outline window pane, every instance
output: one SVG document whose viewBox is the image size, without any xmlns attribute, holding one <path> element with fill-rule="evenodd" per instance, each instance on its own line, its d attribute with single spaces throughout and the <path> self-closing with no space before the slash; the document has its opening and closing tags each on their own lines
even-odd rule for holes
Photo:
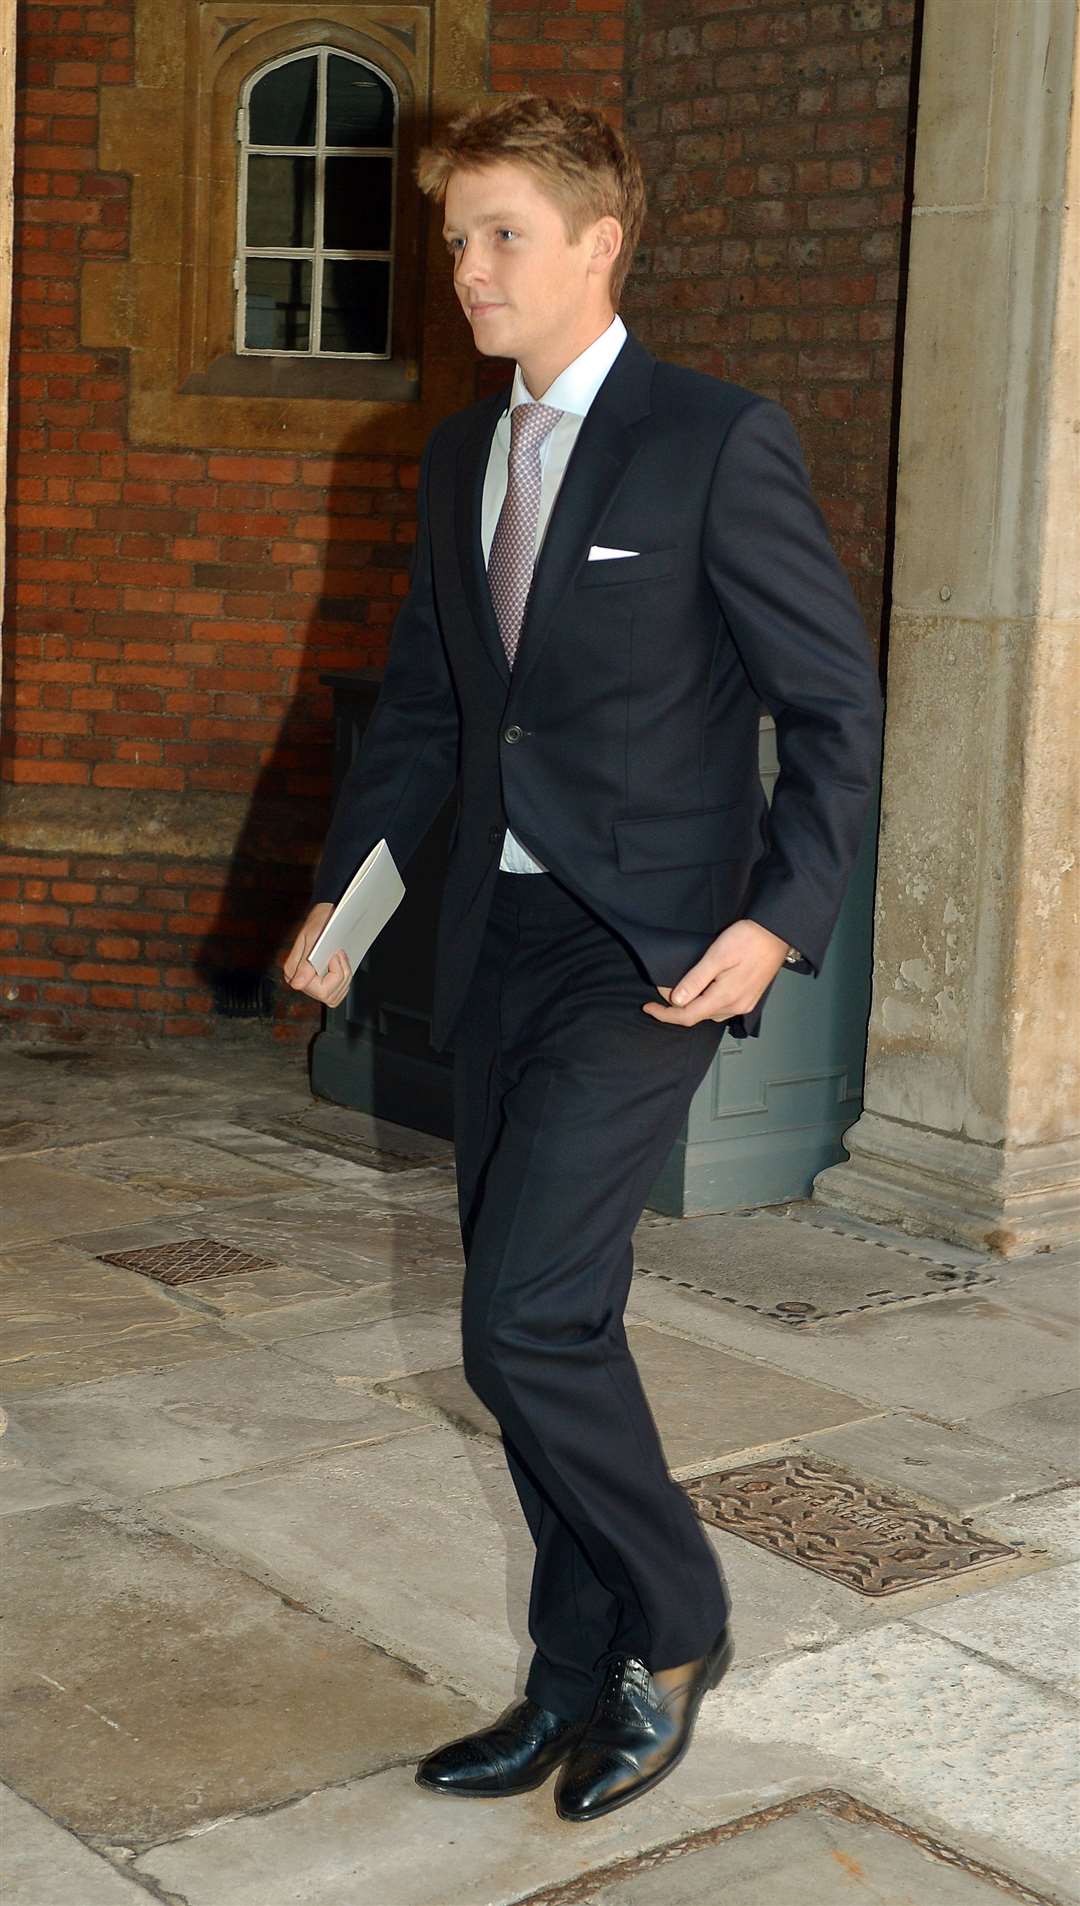
<svg viewBox="0 0 1080 1906">
<path fill-rule="evenodd" d="M 277 157 L 252 153 L 249 157 L 246 242 L 251 247 L 308 246 L 313 243 L 315 170 L 315 158 Z"/>
<path fill-rule="evenodd" d="M 327 145 L 391 146 L 394 142 L 393 94 L 388 84 L 369 68 L 355 61 L 332 55 L 328 59 L 326 126 Z"/>
<path fill-rule="evenodd" d="M 384 262 L 327 260 L 324 269 L 321 347 L 323 351 L 385 354 L 388 349 L 389 264 Z"/>
<path fill-rule="evenodd" d="M 388 250 L 390 246 L 392 161 L 388 159 L 368 159 L 326 158 L 324 244 L 328 250 Z"/>
<path fill-rule="evenodd" d="M 317 63 L 314 57 L 291 61 L 272 70 L 255 84 L 249 97 L 249 135 L 251 143 L 294 146 L 315 145 L 316 73 Z"/>
<path fill-rule="evenodd" d="M 249 258 L 247 262 L 245 344 L 248 349 L 307 351 L 310 342 L 311 265 L 308 261 Z"/>
</svg>

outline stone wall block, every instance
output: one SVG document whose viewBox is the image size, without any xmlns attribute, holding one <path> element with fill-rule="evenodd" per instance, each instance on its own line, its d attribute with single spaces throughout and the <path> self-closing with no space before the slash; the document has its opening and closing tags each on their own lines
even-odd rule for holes
<svg viewBox="0 0 1080 1906">
<path fill-rule="evenodd" d="M 980 616 L 989 610 L 1002 420 L 1008 364 L 1007 335 L 1001 325 L 999 299 L 1007 282 L 1012 223 L 1008 212 L 983 211 L 956 216 L 929 215 L 914 222 L 911 245 L 911 283 L 919 300 L 918 322 L 907 327 L 902 387 L 920 391 L 919 403 L 902 405 L 898 459 L 893 607 L 933 613 Z M 998 296 L 979 296 L 978 288 L 997 284 Z"/>
<path fill-rule="evenodd" d="M 923 23 L 922 70 L 935 73 L 933 96 L 920 104 L 915 166 L 915 196 L 918 206 L 981 206 L 984 202 L 989 143 L 994 66 L 995 0 L 949 0 L 945 6 L 927 8 Z"/>
</svg>

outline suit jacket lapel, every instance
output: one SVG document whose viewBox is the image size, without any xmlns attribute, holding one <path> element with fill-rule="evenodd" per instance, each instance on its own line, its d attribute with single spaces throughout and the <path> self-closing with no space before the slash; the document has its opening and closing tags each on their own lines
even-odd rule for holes
<svg viewBox="0 0 1080 1906">
<path fill-rule="evenodd" d="M 520 686 L 535 665 L 556 624 L 556 612 L 581 562 L 585 560 L 598 522 L 611 501 L 641 443 L 643 435 L 634 425 L 649 414 L 654 357 L 630 334 L 581 425 L 539 552 L 512 676 L 513 685 Z"/>
<path fill-rule="evenodd" d="M 455 496 L 455 514 L 459 561 L 466 594 L 474 620 L 495 667 L 507 684 L 511 673 L 495 614 L 484 564 L 481 533 L 483 494 L 489 454 L 496 427 L 509 399 L 509 390 L 500 393 L 481 409 L 459 447 Z"/>
<path fill-rule="evenodd" d="M 467 599 L 485 647 L 504 681 L 519 685 L 534 665 L 553 628 L 556 611 L 593 538 L 593 532 L 640 446 L 641 434 L 634 426 L 650 412 L 650 389 L 655 359 L 630 333 L 584 419 L 559 490 L 536 565 L 513 672 L 505 655 L 484 566 L 481 536 L 483 492 L 492 439 L 510 393 L 502 391 L 481 408 L 459 447 L 455 513 L 459 558 Z"/>
</svg>

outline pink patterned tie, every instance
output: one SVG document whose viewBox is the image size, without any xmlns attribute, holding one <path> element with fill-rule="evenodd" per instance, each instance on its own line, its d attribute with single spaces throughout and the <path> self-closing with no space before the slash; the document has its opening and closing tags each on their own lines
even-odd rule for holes
<svg viewBox="0 0 1080 1906">
<path fill-rule="evenodd" d="M 541 492 L 540 447 L 564 412 L 538 402 L 519 403 L 512 412 L 507 488 L 490 549 L 487 570 L 494 607 L 508 661 L 513 668 L 532 578 Z"/>
</svg>

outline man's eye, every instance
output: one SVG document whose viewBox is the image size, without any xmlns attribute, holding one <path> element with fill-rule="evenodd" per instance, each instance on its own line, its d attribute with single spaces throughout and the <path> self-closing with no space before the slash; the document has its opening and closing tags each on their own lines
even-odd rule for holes
<svg viewBox="0 0 1080 1906">
<path fill-rule="evenodd" d="M 509 228 L 502 228 L 497 231 L 497 235 L 501 238 L 512 238 L 517 236 L 516 232 Z"/>
<path fill-rule="evenodd" d="M 446 241 L 447 251 L 453 255 L 462 243 L 460 239 L 454 238 Z"/>
</svg>

